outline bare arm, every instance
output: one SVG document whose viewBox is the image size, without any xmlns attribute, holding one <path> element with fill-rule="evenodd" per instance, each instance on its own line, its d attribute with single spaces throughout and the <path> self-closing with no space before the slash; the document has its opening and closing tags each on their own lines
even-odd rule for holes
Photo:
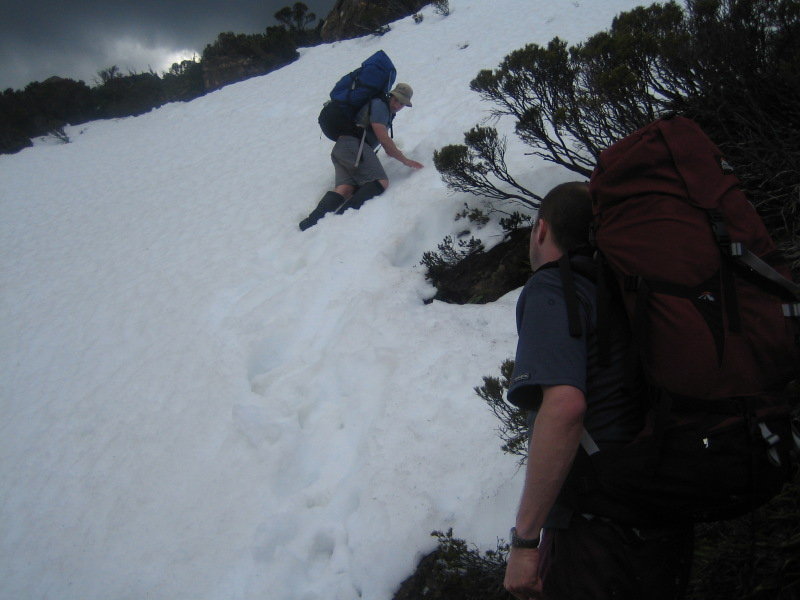
<svg viewBox="0 0 800 600">
<path fill-rule="evenodd" d="M 562 385 L 544 388 L 542 403 L 535 421 L 526 469 L 525 482 L 516 521 L 516 525 L 519 536 L 526 539 L 537 538 L 546 518 L 556 499 L 570 469 L 578 448 L 583 428 L 583 418 L 586 407 L 584 394 L 575 387 Z M 505 588 L 519 598 L 539 597 L 541 593 L 541 583 L 538 578 L 539 553 L 537 549 L 513 549 L 509 558 L 505 581 Z"/>
<path fill-rule="evenodd" d="M 423 168 L 422 164 L 407 158 L 394 143 L 389 134 L 386 126 L 379 123 L 371 123 L 372 128 L 379 142 L 383 147 L 387 155 L 399 161 L 408 167 L 418 169 Z"/>
</svg>

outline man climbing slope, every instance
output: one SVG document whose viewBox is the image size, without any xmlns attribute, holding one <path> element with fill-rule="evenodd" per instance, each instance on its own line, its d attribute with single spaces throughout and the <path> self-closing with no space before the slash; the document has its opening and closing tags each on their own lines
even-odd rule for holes
<svg viewBox="0 0 800 600">
<path fill-rule="evenodd" d="M 335 189 L 326 193 L 317 206 L 299 225 L 301 230 L 307 230 L 328 212 L 340 213 L 349 208 L 358 209 L 368 200 L 382 193 L 389 186 L 389 180 L 375 152 L 380 144 L 388 155 L 412 169 L 421 169 L 424 165 L 405 156 L 388 134 L 395 115 L 406 106 L 411 107 L 412 87 L 405 83 L 398 83 L 386 97 L 373 98 L 358 113 L 352 130 L 338 137 L 331 153 L 331 158 L 335 171 Z"/>
</svg>

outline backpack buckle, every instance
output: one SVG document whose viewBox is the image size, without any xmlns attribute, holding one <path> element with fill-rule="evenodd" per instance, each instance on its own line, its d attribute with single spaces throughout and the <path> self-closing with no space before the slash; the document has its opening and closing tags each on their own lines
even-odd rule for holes
<svg viewBox="0 0 800 600">
<path fill-rule="evenodd" d="M 740 242 L 736 242 L 732 241 L 731 237 L 722 215 L 718 210 L 708 210 L 707 212 L 715 239 L 723 252 L 733 257 L 741 257 L 744 253 L 744 245 Z"/>
<path fill-rule="evenodd" d="M 791 318 L 800 318 L 800 302 L 793 303 L 782 304 L 782 308 L 784 317 Z"/>
<path fill-rule="evenodd" d="M 759 422 L 758 425 L 762 436 L 768 447 L 767 452 L 771 462 L 776 466 L 781 466 L 781 460 L 776 447 L 781 440 L 780 436 L 772 432 L 764 422 Z"/>
</svg>

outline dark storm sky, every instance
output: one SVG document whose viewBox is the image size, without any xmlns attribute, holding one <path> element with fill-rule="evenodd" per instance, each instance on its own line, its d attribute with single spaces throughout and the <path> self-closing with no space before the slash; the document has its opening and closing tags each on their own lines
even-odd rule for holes
<svg viewBox="0 0 800 600">
<path fill-rule="evenodd" d="M 250 33 L 263 32 L 267 26 L 276 24 L 273 15 L 281 7 L 293 4 L 293 0 L 105 0 L 0 0 L 0 91 L 9 88 L 20 89 L 32 81 L 41 81 L 53 75 L 83 80 L 89 85 L 94 85 L 98 71 L 112 65 L 117 65 L 123 73 L 152 69 L 159 74 L 183 58 L 190 58 L 193 51 L 198 54 L 222 32 Z M 305 5 L 320 18 L 326 17 L 336 0 L 305 0 Z"/>
</svg>

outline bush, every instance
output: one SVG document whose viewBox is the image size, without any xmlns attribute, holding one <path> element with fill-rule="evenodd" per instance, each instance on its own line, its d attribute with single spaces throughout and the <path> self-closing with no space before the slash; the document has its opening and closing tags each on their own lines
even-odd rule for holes
<svg viewBox="0 0 800 600">
<path fill-rule="evenodd" d="M 162 83 L 164 98 L 166 102 L 180 101 L 187 101 L 203 95 L 205 92 L 201 63 L 193 59 L 193 60 L 185 60 L 180 63 L 173 63 L 169 70 L 162 75 Z"/>
<path fill-rule="evenodd" d="M 100 112 L 98 116 L 106 118 L 118 118 L 143 114 L 164 103 L 164 98 L 161 79 L 154 72 L 142 73 L 130 73 L 125 76 L 118 74 L 114 66 L 99 73 L 103 83 L 92 89 L 93 96 Z"/>
<path fill-rule="evenodd" d="M 405 580 L 393 597 L 394 600 L 514 600 L 512 596 L 504 590 L 503 585 L 508 546 L 499 540 L 496 550 L 489 550 L 482 554 L 477 548 L 469 546 L 465 541 L 454 537 L 451 528 L 446 533 L 435 531 L 430 534 L 438 538 L 438 548 L 421 560 L 414 575 Z"/>
<path fill-rule="evenodd" d="M 483 243 L 478 239 L 472 237 L 468 240 L 459 239 L 455 245 L 452 236 L 446 236 L 442 242 L 438 246 L 438 252 L 428 251 L 423 254 L 421 264 L 426 267 L 426 278 L 435 285 L 444 273 L 451 267 L 459 263 L 467 257 L 484 251 Z"/>
<path fill-rule="evenodd" d="M 434 9 L 434 11 L 438 14 L 445 17 L 450 15 L 450 11 L 449 0 L 435 0 L 432 2 Z"/>
<path fill-rule="evenodd" d="M 514 367 L 514 361 L 509 359 L 502 363 L 500 370 L 500 377 L 487 376 L 483 377 L 483 385 L 473 388 L 479 397 L 484 400 L 501 423 L 497 430 L 502 441 L 501 450 L 506 453 L 519 457 L 518 462 L 520 466 L 525 464 L 527 457 L 528 429 L 526 412 L 507 402 L 505 398 L 510 385 L 510 380 Z"/>
</svg>

